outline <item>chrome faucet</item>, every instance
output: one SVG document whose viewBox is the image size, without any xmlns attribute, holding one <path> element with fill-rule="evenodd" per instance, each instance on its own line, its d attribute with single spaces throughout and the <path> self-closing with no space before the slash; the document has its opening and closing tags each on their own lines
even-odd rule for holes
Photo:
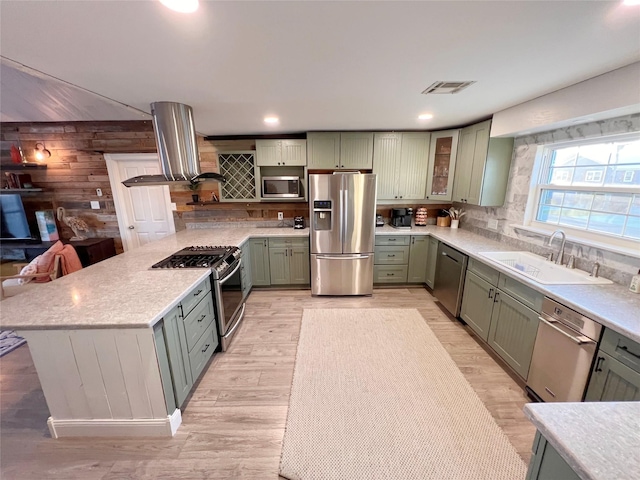
<svg viewBox="0 0 640 480">
<path fill-rule="evenodd" d="M 557 234 L 560 234 L 562 237 L 561 245 L 560 246 L 555 263 L 560 265 L 564 264 L 563 263 L 564 250 L 566 241 L 566 237 L 565 233 L 561 230 L 555 230 L 549 238 L 547 245 L 550 246 L 553 240 Z"/>
</svg>

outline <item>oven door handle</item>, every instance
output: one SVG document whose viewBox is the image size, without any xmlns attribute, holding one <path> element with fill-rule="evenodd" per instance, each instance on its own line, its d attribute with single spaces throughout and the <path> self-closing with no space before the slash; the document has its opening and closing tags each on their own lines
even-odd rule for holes
<svg viewBox="0 0 640 480">
<path fill-rule="evenodd" d="M 224 334 L 225 338 L 231 336 L 241 323 L 241 321 L 244 316 L 246 306 L 246 302 L 242 304 L 242 309 L 236 320 L 235 324 L 229 331 Z"/>
<path fill-rule="evenodd" d="M 579 345 L 584 344 L 595 344 L 596 342 L 584 336 L 576 337 L 573 336 L 559 328 L 544 318 L 539 315 L 539 320 L 558 332 L 565 336 L 575 343 Z"/>
<path fill-rule="evenodd" d="M 238 264 L 234 269 L 233 271 L 226 275 L 223 279 L 219 280 L 219 284 L 221 285 L 223 284 L 232 277 L 235 273 L 241 266 L 242 261 L 243 260 L 239 259 Z"/>
</svg>

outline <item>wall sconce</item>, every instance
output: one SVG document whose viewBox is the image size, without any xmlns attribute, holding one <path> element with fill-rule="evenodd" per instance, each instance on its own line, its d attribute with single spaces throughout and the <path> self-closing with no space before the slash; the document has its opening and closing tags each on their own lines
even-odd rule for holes
<svg viewBox="0 0 640 480">
<path fill-rule="evenodd" d="M 34 153 L 37 161 L 41 161 L 51 156 L 51 152 L 45 148 L 45 147 L 44 143 L 36 143 Z"/>
</svg>

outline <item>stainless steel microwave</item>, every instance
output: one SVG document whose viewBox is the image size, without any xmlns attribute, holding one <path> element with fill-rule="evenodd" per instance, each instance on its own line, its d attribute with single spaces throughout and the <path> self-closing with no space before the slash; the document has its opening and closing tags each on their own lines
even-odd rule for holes
<svg viewBox="0 0 640 480">
<path fill-rule="evenodd" d="M 262 178 L 262 198 L 302 198 L 301 181 L 300 177 L 294 176 L 266 176 Z"/>
</svg>

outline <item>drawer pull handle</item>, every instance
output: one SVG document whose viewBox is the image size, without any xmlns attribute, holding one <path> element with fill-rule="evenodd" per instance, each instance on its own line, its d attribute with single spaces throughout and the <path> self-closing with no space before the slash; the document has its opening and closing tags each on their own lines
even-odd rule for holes
<svg viewBox="0 0 640 480">
<path fill-rule="evenodd" d="M 389 254 L 386 256 L 391 257 L 395 257 L 395 254 Z"/>
<path fill-rule="evenodd" d="M 394 238 L 389 238 L 388 241 L 395 241 L 398 239 Z"/>
<path fill-rule="evenodd" d="M 493 298 L 493 294 L 494 290 L 493 288 L 490 288 L 488 293 L 488 297 L 489 299 Z"/>
<path fill-rule="evenodd" d="M 494 303 L 497 303 L 499 300 L 499 292 L 496 292 L 494 298 Z"/>
<path fill-rule="evenodd" d="M 201 289 L 199 290 L 197 291 L 199 292 L 194 293 L 194 297 L 196 296 L 200 296 L 198 295 L 200 294 L 204 291 Z"/>
<path fill-rule="evenodd" d="M 640 355 L 636 354 L 629 350 L 627 346 L 621 346 L 620 349 L 636 358 L 640 359 Z"/>
<path fill-rule="evenodd" d="M 206 344 L 204 350 L 203 348 L 202 353 L 205 353 L 208 349 L 210 346 L 210 344 Z"/>
<path fill-rule="evenodd" d="M 597 372 L 601 372 L 602 370 L 601 365 L 605 359 L 604 357 L 598 357 L 594 371 Z"/>
<path fill-rule="evenodd" d="M 390 276 L 395 276 L 395 274 L 393 273 L 388 273 L 385 275 Z"/>
<path fill-rule="evenodd" d="M 198 323 L 202 322 L 206 317 L 206 314 L 202 314 L 202 317 L 201 315 L 200 319 L 197 320 Z"/>
</svg>

